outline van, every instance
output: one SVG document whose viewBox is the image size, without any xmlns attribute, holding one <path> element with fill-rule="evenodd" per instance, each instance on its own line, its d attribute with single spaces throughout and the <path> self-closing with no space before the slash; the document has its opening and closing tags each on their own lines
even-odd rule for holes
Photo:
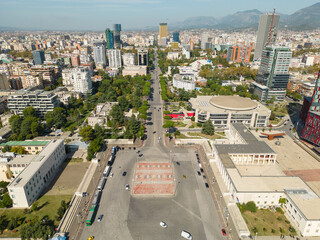
<svg viewBox="0 0 320 240">
<path fill-rule="evenodd" d="M 182 237 L 189 240 L 192 240 L 192 238 L 191 234 L 185 231 L 182 231 L 181 234 Z"/>
</svg>

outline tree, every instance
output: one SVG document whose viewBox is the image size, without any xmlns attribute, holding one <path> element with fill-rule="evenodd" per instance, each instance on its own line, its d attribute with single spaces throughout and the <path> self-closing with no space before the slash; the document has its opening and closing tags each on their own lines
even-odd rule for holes
<svg viewBox="0 0 320 240">
<path fill-rule="evenodd" d="M 11 219 L 8 224 L 8 228 L 9 230 L 13 230 L 15 228 L 19 226 L 19 222 L 18 224 L 19 220 L 19 217 L 15 217 Z"/>
<path fill-rule="evenodd" d="M 133 133 L 131 134 L 135 134 L 133 135 L 137 134 L 140 128 L 140 125 L 139 120 L 138 122 L 135 116 L 136 115 L 132 115 L 129 120 L 127 129 Z"/>
<path fill-rule="evenodd" d="M 81 128 L 80 129 L 79 133 L 82 138 L 83 141 L 87 142 L 94 139 L 95 135 L 94 137 L 94 131 L 90 125 L 86 126 L 85 126 Z"/>
<path fill-rule="evenodd" d="M 257 207 L 255 203 L 252 201 L 250 201 L 246 203 L 246 208 L 245 206 L 246 210 L 247 210 L 251 212 L 256 212 L 257 211 Z"/>
<path fill-rule="evenodd" d="M 10 117 L 9 122 L 12 132 L 19 135 L 20 133 L 20 129 L 22 121 L 22 120 L 19 115 L 14 115 Z"/>
<path fill-rule="evenodd" d="M 281 205 L 283 204 L 286 204 L 287 200 L 286 202 L 286 198 L 281 198 L 280 197 L 279 202 Z"/>
<path fill-rule="evenodd" d="M 33 202 L 33 203 L 31 207 L 31 211 L 33 212 L 37 211 L 39 206 L 38 201 L 37 201 Z"/>
<path fill-rule="evenodd" d="M 6 145 L 1 149 L 3 153 L 8 152 L 12 151 L 11 150 L 11 146 L 7 145 Z"/>
<path fill-rule="evenodd" d="M 10 151 L 18 154 L 27 154 L 27 152 L 24 147 L 20 146 L 12 146 Z"/>
<path fill-rule="evenodd" d="M 169 120 L 166 120 L 163 126 L 163 128 L 170 128 L 174 126 L 174 122 Z"/>
<path fill-rule="evenodd" d="M 59 207 L 57 210 L 57 218 L 56 216 L 57 220 L 61 220 L 64 214 L 65 210 L 63 207 Z"/>
<path fill-rule="evenodd" d="M 118 125 L 122 126 L 124 122 L 124 115 L 122 110 L 120 106 L 118 105 L 120 104 L 115 104 L 117 105 L 113 105 L 110 112 L 109 116 L 110 116 L 114 125 L 118 124 Z"/>
<path fill-rule="evenodd" d="M 202 133 L 205 134 L 210 135 L 214 135 L 214 127 L 212 123 L 212 121 L 208 120 L 203 124 L 202 129 Z"/>
<path fill-rule="evenodd" d="M 36 111 L 32 106 L 28 106 L 30 107 L 26 107 L 23 111 L 23 114 L 24 118 L 31 117 L 35 117 L 36 115 Z"/>
<path fill-rule="evenodd" d="M 12 206 L 13 203 L 12 200 L 9 195 L 8 193 L 7 193 L 3 195 L 2 202 L 5 206 L 7 208 L 13 207 Z"/>
<path fill-rule="evenodd" d="M 128 100 L 127 100 L 125 96 L 124 97 L 123 95 L 119 97 L 118 100 L 119 105 L 122 111 L 128 111 L 130 106 L 130 104 Z"/>
</svg>

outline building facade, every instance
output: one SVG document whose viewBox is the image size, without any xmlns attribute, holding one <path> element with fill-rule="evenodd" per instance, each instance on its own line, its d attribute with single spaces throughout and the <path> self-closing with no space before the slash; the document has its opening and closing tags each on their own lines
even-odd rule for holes
<svg viewBox="0 0 320 240">
<path fill-rule="evenodd" d="M 72 79 L 73 91 L 76 92 L 84 94 L 89 93 L 91 93 L 92 87 L 92 81 L 90 73 L 88 69 L 84 68 L 77 68 L 72 70 Z"/>
<path fill-rule="evenodd" d="M 114 29 L 113 33 L 114 41 L 114 48 L 119 49 L 121 48 L 121 24 L 114 24 Z"/>
<path fill-rule="evenodd" d="M 10 88 L 9 80 L 8 79 L 6 74 L 4 73 L 0 73 L 0 90 L 9 90 Z"/>
<path fill-rule="evenodd" d="M 159 45 L 164 46 L 166 45 L 163 45 L 164 43 L 162 39 L 164 38 L 167 39 L 167 23 L 160 23 L 159 26 Z M 166 44 L 166 41 L 165 42 Z"/>
<path fill-rule="evenodd" d="M 101 43 L 97 43 L 93 44 L 96 45 L 93 47 L 94 61 L 96 65 L 102 65 L 100 66 L 105 67 L 107 63 L 106 54 L 106 46 L 105 42 L 99 42 Z"/>
<path fill-rule="evenodd" d="M 132 53 L 125 53 L 122 55 L 123 61 L 123 65 L 126 66 L 134 66 L 135 64 L 135 55 Z"/>
<path fill-rule="evenodd" d="M 233 46 L 228 48 L 227 59 L 228 62 L 236 62 L 238 63 L 242 62 L 246 63 L 250 62 L 250 58 L 253 44 L 249 44 L 251 45 L 241 45 Z"/>
<path fill-rule="evenodd" d="M 34 65 L 39 65 L 43 64 L 45 60 L 44 51 L 40 50 L 37 50 L 32 52 L 33 54 L 33 59 Z"/>
<path fill-rule="evenodd" d="M 276 43 L 279 25 L 280 19 L 280 15 L 267 13 L 260 16 L 260 20 L 258 28 L 257 39 L 256 46 L 255 44 L 254 60 L 260 60 L 262 57 L 262 53 L 264 49 L 267 45 L 272 45 Z"/>
<path fill-rule="evenodd" d="M 138 52 L 138 65 L 141 66 L 139 65 L 143 66 L 147 66 L 148 64 L 148 50 L 146 49 L 139 49 Z"/>
<path fill-rule="evenodd" d="M 108 28 L 105 30 L 106 40 L 106 45 L 107 49 L 113 49 L 114 47 L 114 36 L 112 31 Z"/>
<path fill-rule="evenodd" d="M 180 40 L 180 37 L 178 36 L 180 36 L 179 32 L 173 32 L 173 42 L 178 42 L 179 44 Z"/>
<path fill-rule="evenodd" d="M 190 91 L 195 90 L 195 78 L 193 74 L 187 75 L 189 74 L 180 75 L 182 74 L 174 74 L 173 79 L 173 87 L 175 87 L 179 89 L 183 89 L 187 91 Z"/>
<path fill-rule="evenodd" d="M 46 112 L 53 111 L 54 108 L 59 106 L 59 101 L 57 97 L 52 91 L 47 91 L 39 90 L 33 91 L 21 90 L 9 96 L 8 97 L 8 108 L 15 114 L 17 114 L 21 116 L 23 115 L 23 110 L 27 107 L 31 106 L 35 108 L 37 114 L 42 117 L 43 116 L 44 116 Z"/>
<path fill-rule="evenodd" d="M 64 143 L 64 141 L 60 139 L 52 141 L 38 154 L 8 186 L 8 191 L 11 198 L 13 202 L 13 207 L 22 208 L 28 207 L 40 196 L 42 192 L 50 183 L 60 168 L 66 157 L 66 153 Z"/>
<path fill-rule="evenodd" d="M 108 49 L 108 55 L 109 67 L 112 68 L 118 68 L 122 67 L 121 54 L 121 50 L 117 49 Z"/>
</svg>

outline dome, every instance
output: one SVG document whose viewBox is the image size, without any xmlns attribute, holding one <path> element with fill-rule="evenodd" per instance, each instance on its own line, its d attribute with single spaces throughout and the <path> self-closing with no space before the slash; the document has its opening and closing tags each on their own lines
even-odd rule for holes
<svg viewBox="0 0 320 240">
<path fill-rule="evenodd" d="M 210 103 L 211 104 L 214 106 L 219 108 L 228 110 L 241 111 L 251 110 L 256 108 L 258 104 L 254 101 L 248 98 L 245 98 L 237 96 L 215 96 L 211 98 Z"/>
</svg>

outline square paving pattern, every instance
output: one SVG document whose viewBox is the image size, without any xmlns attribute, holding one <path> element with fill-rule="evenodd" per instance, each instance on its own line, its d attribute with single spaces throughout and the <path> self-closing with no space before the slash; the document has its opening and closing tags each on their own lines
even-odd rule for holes
<svg viewBox="0 0 320 240">
<path fill-rule="evenodd" d="M 166 196 L 173 195 L 175 191 L 175 187 L 173 166 L 171 162 L 139 162 L 136 164 L 135 171 L 133 181 L 132 194 L 139 196 Z"/>
</svg>

